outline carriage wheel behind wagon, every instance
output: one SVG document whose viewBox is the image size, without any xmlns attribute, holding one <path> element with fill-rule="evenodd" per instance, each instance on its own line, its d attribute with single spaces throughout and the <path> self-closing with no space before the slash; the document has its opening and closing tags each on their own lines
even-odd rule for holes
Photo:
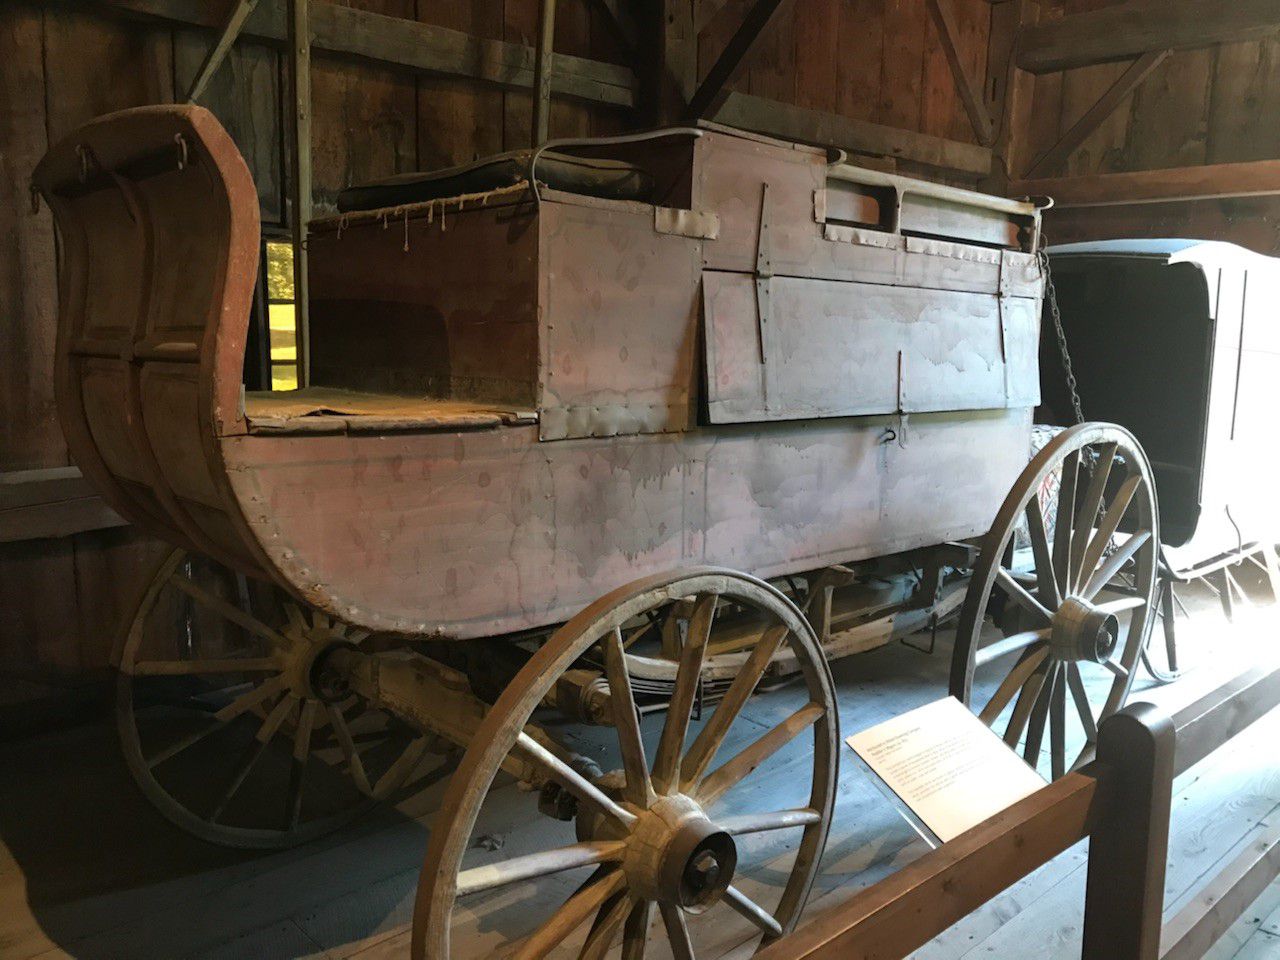
<svg viewBox="0 0 1280 960">
<path fill-rule="evenodd" d="M 1062 431 L 1034 457 L 1012 488 L 982 546 L 958 624 L 951 673 L 951 690 L 1037 769 L 1046 763 L 1041 750 L 1048 732 L 1048 772 L 1055 778 L 1092 757 L 1099 722 L 1124 706 L 1154 619 L 1158 545 L 1157 508 L 1151 472 L 1146 456 L 1130 432 L 1111 424 L 1086 423 Z M 992 640 L 989 620 L 994 620 L 1004 636 Z"/>
<path fill-rule="evenodd" d="M 747 942 L 773 939 L 792 928 L 809 893 L 830 824 L 837 778 L 837 710 L 830 673 L 812 629 L 797 608 L 773 587 L 740 573 L 704 569 L 644 579 L 596 601 L 558 631 L 511 683 L 480 726 L 437 812 L 420 880 L 413 927 L 413 957 L 452 960 L 475 955 L 534 960 L 549 956 L 599 960 L 620 943 L 622 960 L 673 956 L 687 960 Z M 693 608 L 671 701 L 664 715 L 639 716 L 623 648 L 629 631 L 643 628 L 648 614 L 691 599 Z M 541 735 L 556 718 L 540 706 L 557 681 L 594 647 L 605 665 L 612 727 L 574 727 L 574 748 L 598 760 L 607 774 L 565 761 L 558 745 Z M 762 639 L 740 659 L 740 668 L 718 705 L 693 721 L 704 659 L 715 632 L 718 608 L 756 609 L 766 626 Z M 512 757 L 534 765 L 545 778 L 540 806 L 552 795 L 570 803 L 559 818 L 530 827 L 531 795 L 506 786 L 492 791 L 501 766 Z M 773 655 L 785 642 L 800 662 L 800 677 L 791 685 L 750 700 Z"/>
<path fill-rule="evenodd" d="M 337 645 L 372 646 L 375 638 L 301 606 L 277 589 L 237 575 L 205 557 L 175 550 L 159 564 L 126 628 L 117 678 L 117 724 L 126 763 L 145 796 L 173 823 L 206 841 L 237 848 L 285 848 L 335 829 L 400 787 L 422 758 L 426 741 L 394 718 L 342 690 L 315 689 L 310 668 L 319 655 Z"/>
</svg>

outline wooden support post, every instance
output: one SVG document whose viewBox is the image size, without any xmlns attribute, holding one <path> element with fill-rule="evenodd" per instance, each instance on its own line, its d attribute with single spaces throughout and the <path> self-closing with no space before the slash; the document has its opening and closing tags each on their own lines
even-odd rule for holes
<svg viewBox="0 0 1280 960">
<path fill-rule="evenodd" d="M 309 384 L 310 372 L 307 252 L 306 248 L 307 228 L 312 209 L 311 98 L 311 47 L 310 0 L 289 0 L 288 34 L 293 94 L 293 108 L 290 112 L 292 151 L 291 229 L 294 252 L 295 312 L 298 357 L 299 387 Z"/>
<path fill-rule="evenodd" d="M 747 56 L 785 0 L 755 0 L 738 28 L 691 98 L 684 114 L 687 120 L 713 119 L 729 95 L 727 85 L 742 66 Z"/>
<path fill-rule="evenodd" d="M 958 31 L 950 4 L 951 0 L 925 0 L 936 28 L 958 92 L 979 142 L 986 147 L 992 144 L 995 134 L 994 125 L 986 107 L 981 84 L 972 78 L 960 57 L 957 40 Z"/>
<path fill-rule="evenodd" d="M 1156 960 L 1159 956 L 1176 737 L 1173 721 L 1155 706 L 1139 702 L 1106 719 L 1099 728 L 1097 760 L 1109 791 L 1105 816 L 1100 818 L 1090 840 L 1085 909 L 1082 960 Z"/>
<path fill-rule="evenodd" d="M 1106 120 L 1127 97 L 1133 93 L 1173 51 L 1167 50 L 1148 52 L 1139 57 L 1057 142 L 1038 159 L 1024 176 L 1029 178 L 1056 174 L 1075 150 Z"/>
<path fill-rule="evenodd" d="M 238 37 L 245 23 L 258 4 L 258 0 L 237 0 L 218 39 L 211 48 L 200 68 L 187 94 L 187 103 L 195 103 L 203 93 L 208 83 L 221 65 Z"/>
<path fill-rule="evenodd" d="M 538 43 L 536 51 L 534 93 L 533 104 L 534 111 L 531 129 L 531 148 L 536 149 L 547 141 L 549 132 L 551 97 L 551 80 L 554 67 L 554 42 L 556 7 L 556 0 L 541 0 Z"/>
</svg>

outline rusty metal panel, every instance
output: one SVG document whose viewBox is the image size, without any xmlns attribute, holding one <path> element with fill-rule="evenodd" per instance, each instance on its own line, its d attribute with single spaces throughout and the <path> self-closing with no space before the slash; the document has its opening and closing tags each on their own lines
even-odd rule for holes
<svg viewBox="0 0 1280 960">
<path fill-rule="evenodd" d="M 1037 338 L 1038 314 L 1035 300 L 966 293 L 780 277 L 771 279 L 768 319 L 761 319 L 751 276 L 708 272 L 704 275 L 708 408 L 712 423 L 1033 406 L 1038 398 Z"/>
<path fill-rule="evenodd" d="M 542 381 L 539 408 L 541 436 L 543 440 L 680 430 L 692 425 L 692 391 L 696 381 L 699 239 L 655 232 L 652 208 L 643 205 L 601 201 L 577 202 L 544 200 L 540 216 L 540 304 Z"/>
</svg>

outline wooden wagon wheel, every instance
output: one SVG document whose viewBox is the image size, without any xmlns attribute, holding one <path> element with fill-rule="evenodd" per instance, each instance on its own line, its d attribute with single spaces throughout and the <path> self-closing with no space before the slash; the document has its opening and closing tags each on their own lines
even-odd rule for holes
<svg viewBox="0 0 1280 960">
<path fill-rule="evenodd" d="M 1156 496 L 1149 462 L 1130 432 L 1110 424 L 1086 423 L 1062 431 L 1033 458 L 1012 488 L 983 542 L 958 624 L 951 669 L 951 690 L 1034 766 L 1039 767 L 1046 726 L 1049 734 L 1049 771 L 1054 778 L 1092 757 L 1098 723 L 1124 705 L 1134 679 L 1137 663 L 1153 622 L 1159 540 Z M 990 642 L 982 633 L 988 617 L 997 621 L 1005 636 Z M 1016 549 L 1015 531 L 1027 531 L 1027 549 Z M 1059 483 L 1045 483 L 1056 473 Z"/>
<path fill-rule="evenodd" d="M 515 936 L 512 957 L 525 960 L 561 955 L 600 960 L 621 939 L 623 960 L 643 959 L 656 911 L 675 957 L 692 960 L 697 954 L 688 918 L 710 909 L 732 909 L 750 922 L 749 932 L 771 940 L 792 928 L 809 893 L 828 832 L 837 780 L 837 709 L 831 677 L 814 632 L 794 605 L 774 588 L 754 578 L 722 569 L 701 569 L 645 579 L 604 596 L 556 632 L 508 687 L 485 719 L 451 781 L 436 819 L 419 884 L 413 930 L 413 956 L 419 960 L 452 960 L 451 931 L 456 914 L 469 914 L 481 892 L 512 893 L 515 884 L 568 882 L 564 900 L 526 937 Z M 504 760 L 512 753 L 541 767 L 553 783 L 577 799 L 573 841 L 476 866 L 464 864 L 484 801 Z M 526 725 L 557 680 L 594 646 L 601 645 L 609 689 L 609 712 L 617 733 L 606 737 L 619 769 L 593 778 L 570 766 L 528 733 Z M 651 765 L 648 761 L 623 650 L 623 630 L 646 614 L 692 598 L 694 607 L 675 689 Z M 745 658 L 731 686 L 686 747 L 703 662 L 721 602 L 753 607 L 771 620 L 765 636 Z M 800 661 L 802 678 L 793 691 L 803 705 L 770 727 L 745 718 L 749 741 L 728 760 L 712 765 L 745 706 L 773 655 L 785 640 Z M 802 832 L 776 906 L 769 911 L 743 892 L 738 844 L 786 838 L 766 831 Z M 786 783 L 803 791 L 795 807 L 747 811 L 740 806 L 770 805 L 741 781 L 771 758 L 801 768 Z M 596 871 L 574 892 L 575 874 L 594 867 Z M 812 743 L 783 748 L 812 727 Z"/>
<path fill-rule="evenodd" d="M 343 690 L 315 690 L 310 666 L 321 652 L 338 644 L 371 645 L 367 632 L 351 629 L 316 610 L 305 611 L 275 588 L 241 577 L 206 558 L 175 549 L 157 566 L 128 622 L 119 655 L 116 709 L 118 730 L 126 763 L 143 793 L 170 822 L 209 842 L 241 848 L 285 848 L 337 828 L 401 786 L 423 756 L 426 740 L 393 718 Z"/>
</svg>

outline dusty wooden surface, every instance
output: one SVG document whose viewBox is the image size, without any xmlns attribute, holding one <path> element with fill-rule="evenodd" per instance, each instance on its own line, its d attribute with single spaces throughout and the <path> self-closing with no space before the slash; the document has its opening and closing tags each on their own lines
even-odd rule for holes
<svg viewBox="0 0 1280 960">
<path fill-rule="evenodd" d="M 399 958 L 407 955 L 408 923 L 429 817 L 441 793 L 438 783 L 394 810 L 386 810 L 349 831 L 294 851 L 259 856 L 210 848 L 176 831 L 155 815 L 131 786 L 107 729 L 86 729 L 3 747 L 0 763 L 12 775 L 0 782 L 0 950 L 5 958 L 233 958 Z M 1176 782 L 1166 912 L 1169 916 L 1280 815 L 1280 766 L 1267 748 L 1279 730 L 1274 717 Z M 917 960 L 1024 957 L 1027 942 L 1039 945 L 1038 958 L 1078 957 L 1086 849 L 1079 846 L 1048 864 L 917 953 Z M 809 911 L 837 902 L 914 859 L 925 849 L 907 826 L 845 757 L 835 822 Z M 945 691 L 946 636 L 932 658 L 897 645 L 838 663 L 835 670 L 844 730 L 850 732 L 936 698 Z M 1273 609 L 1264 607 L 1227 629 L 1210 595 L 1195 597 L 1198 620 L 1184 630 L 1198 669 L 1178 685 L 1135 695 L 1175 706 L 1188 702 L 1267 652 Z M 1213 959 L 1274 957 L 1280 942 L 1280 889 L 1274 886 L 1210 954 Z M 528 800 L 495 797 L 490 829 L 508 853 L 519 853 L 544 826 L 520 816 Z M 731 921 L 704 932 L 710 958 L 739 957 L 747 932 Z M 523 893 L 528 910 L 545 910 L 572 893 L 572 885 L 547 884 Z M 786 769 L 759 775 L 761 790 L 785 790 Z M 492 924 L 474 916 L 471 929 L 478 945 L 493 935 Z M 764 697 L 747 708 L 766 717 L 770 705 Z"/>
</svg>

